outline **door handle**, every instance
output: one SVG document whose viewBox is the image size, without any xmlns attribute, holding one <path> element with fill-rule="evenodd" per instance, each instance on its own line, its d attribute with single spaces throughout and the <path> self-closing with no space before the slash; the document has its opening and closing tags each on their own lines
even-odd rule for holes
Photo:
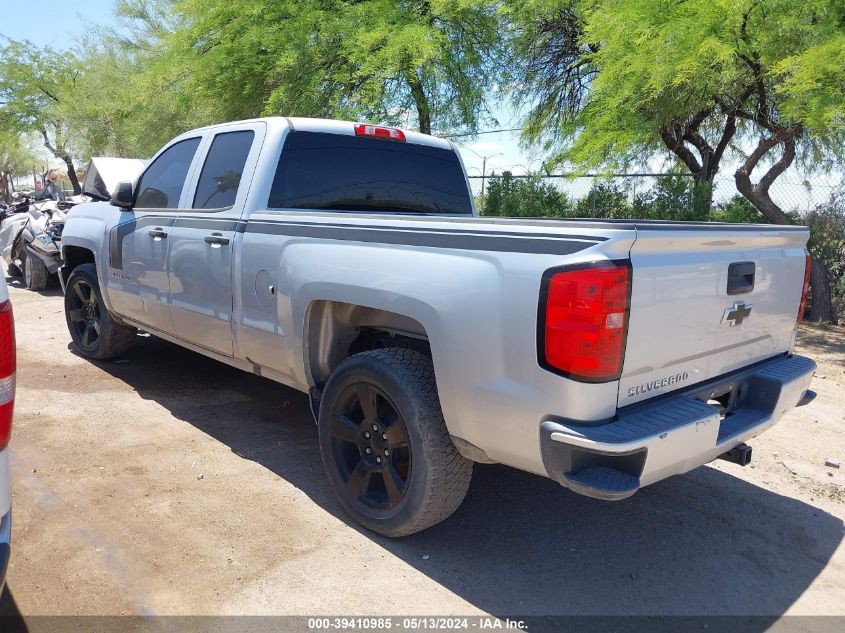
<svg viewBox="0 0 845 633">
<path fill-rule="evenodd" d="M 158 228 L 148 231 L 148 235 L 153 238 L 157 241 L 168 237 L 168 233 L 163 230 L 159 227 Z"/>
<path fill-rule="evenodd" d="M 216 232 L 204 237 L 204 241 L 212 246 L 212 248 L 219 248 L 223 245 L 229 244 L 229 238 L 223 237 L 221 233 L 216 233 Z"/>
</svg>

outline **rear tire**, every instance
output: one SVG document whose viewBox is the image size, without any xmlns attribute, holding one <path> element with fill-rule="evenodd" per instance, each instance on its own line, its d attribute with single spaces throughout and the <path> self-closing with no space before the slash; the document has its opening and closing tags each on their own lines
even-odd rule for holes
<svg viewBox="0 0 845 633">
<path fill-rule="evenodd" d="M 47 268 L 41 259 L 34 255 L 27 252 L 24 257 L 24 283 L 27 288 L 34 291 L 39 291 L 46 288 L 49 274 Z"/>
<path fill-rule="evenodd" d="M 421 531 L 446 519 L 459 507 L 469 487 L 473 463 L 461 456 L 452 442 L 441 411 L 431 359 L 418 352 L 399 347 L 362 352 L 343 361 L 332 374 L 322 395 L 319 419 L 319 438 L 323 464 L 333 491 L 346 511 L 360 524 L 385 536 L 398 537 Z"/>
<path fill-rule="evenodd" d="M 133 345 L 138 329 L 118 322 L 105 307 L 99 286 L 95 264 L 81 264 L 73 270 L 68 280 L 64 300 L 66 320 L 71 336 L 76 347 L 82 355 L 90 359 L 105 360 L 121 356 Z"/>
<path fill-rule="evenodd" d="M 7 267 L 7 272 L 8 276 L 13 277 L 19 277 L 23 276 L 22 270 L 14 262 L 10 262 Z"/>
</svg>

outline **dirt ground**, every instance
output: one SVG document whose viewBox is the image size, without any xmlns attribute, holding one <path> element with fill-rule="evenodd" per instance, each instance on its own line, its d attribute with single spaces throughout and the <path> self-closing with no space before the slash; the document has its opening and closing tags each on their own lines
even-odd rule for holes
<svg viewBox="0 0 845 633">
<path fill-rule="evenodd" d="M 88 362 L 71 351 L 58 288 L 35 294 L 9 278 L 18 336 L 18 385 L 13 443 L 13 548 L 3 609 L 24 614 L 442 614 L 762 614 L 845 614 L 845 471 L 824 466 L 826 457 L 845 459 L 845 328 L 802 327 L 799 350 L 817 360 L 816 402 L 793 412 L 753 443 L 754 461 L 750 468 L 719 462 L 651 486 L 625 502 L 609 503 L 579 497 L 543 478 L 498 466 L 478 465 L 466 502 L 450 520 L 421 534 L 395 541 L 380 537 L 351 525 L 331 495 L 321 472 L 315 428 L 304 395 L 147 336 L 121 361 Z"/>
</svg>

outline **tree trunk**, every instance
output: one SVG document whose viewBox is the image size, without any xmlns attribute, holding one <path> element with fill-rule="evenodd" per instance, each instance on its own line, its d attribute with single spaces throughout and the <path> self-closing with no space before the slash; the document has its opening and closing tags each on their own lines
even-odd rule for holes
<svg viewBox="0 0 845 633">
<path fill-rule="evenodd" d="M 431 134 L 431 130 L 430 109 L 427 96 L 425 94 L 422 81 L 416 70 L 412 68 L 406 75 L 408 84 L 417 109 L 418 114 L 419 132 L 426 134 Z"/>
<path fill-rule="evenodd" d="M 774 224 L 792 224 L 791 220 L 770 197 L 769 190 L 771 185 L 792 163 L 795 157 L 796 148 L 794 135 L 797 131 L 774 134 L 768 138 L 762 138 L 755 149 L 735 172 L 735 181 L 738 191 L 755 206 L 768 221 Z M 756 185 L 751 182 L 751 174 L 761 159 L 772 149 L 783 142 L 784 147 L 783 155 L 760 179 Z"/>
<path fill-rule="evenodd" d="M 76 173 L 71 156 L 65 155 L 61 157 L 65 163 L 67 167 L 68 177 L 70 181 L 74 191 L 74 195 L 78 195 L 82 192 L 80 184 L 78 179 Z"/>
<path fill-rule="evenodd" d="M 735 172 L 735 180 L 738 191 L 772 224 L 793 224 L 792 220 L 770 197 L 769 190 L 771 185 L 792 163 L 795 157 L 795 137 L 801 130 L 794 128 L 790 130 L 782 130 L 768 138 L 763 138 L 744 164 Z M 829 282 L 830 274 L 823 262 L 814 261 L 810 285 L 813 296 L 813 303 L 809 320 L 835 323 L 835 319 Z M 754 186 L 751 180 L 751 174 L 753 170 L 766 153 L 782 142 L 784 147 L 783 155 Z"/>
<path fill-rule="evenodd" d="M 810 284 L 812 291 L 812 303 L 809 315 L 805 315 L 807 320 L 815 322 L 822 322 L 837 323 L 832 306 L 832 297 L 830 288 L 829 273 L 826 267 L 820 262 L 814 259 L 812 263 L 811 279 Z"/>
<path fill-rule="evenodd" d="M 79 183 L 71 157 L 67 152 L 63 143 L 60 126 L 55 125 L 55 143 L 51 143 L 48 133 L 47 128 L 43 126 L 39 128 L 45 147 L 56 157 L 64 161 L 67 167 L 68 177 L 73 187 L 74 195 L 79 195 L 81 192 L 81 187 Z"/>
</svg>

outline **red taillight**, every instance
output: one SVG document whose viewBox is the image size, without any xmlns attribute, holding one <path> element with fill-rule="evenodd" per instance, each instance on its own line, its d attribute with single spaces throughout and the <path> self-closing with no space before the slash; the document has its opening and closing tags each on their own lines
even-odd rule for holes
<svg viewBox="0 0 845 633">
<path fill-rule="evenodd" d="M 806 306 L 811 276 L 812 264 L 812 259 L 810 254 L 806 252 L 805 259 L 805 266 L 803 288 L 796 322 L 796 326 L 800 323 L 803 317 Z"/>
<path fill-rule="evenodd" d="M 356 136 L 365 136 L 390 140 L 402 141 L 406 141 L 404 132 L 400 129 L 387 127 L 364 124 L 356 124 L 354 128 Z"/>
<path fill-rule="evenodd" d="M 630 287 L 630 266 L 627 262 L 601 262 L 572 268 L 548 271 L 544 278 L 539 327 L 541 364 L 546 368 L 574 379 L 587 382 L 602 382 L 618 379 L 621 372 L 627 328 Z"/>
<path fill-rule="evenodd" d="M 11 304 L 8 300 L 0 304 L 0 451 L 8 445 L 11 433 L 15 393 L 16 352 L 15 345 L 14 322 Z"/>
</svg>

